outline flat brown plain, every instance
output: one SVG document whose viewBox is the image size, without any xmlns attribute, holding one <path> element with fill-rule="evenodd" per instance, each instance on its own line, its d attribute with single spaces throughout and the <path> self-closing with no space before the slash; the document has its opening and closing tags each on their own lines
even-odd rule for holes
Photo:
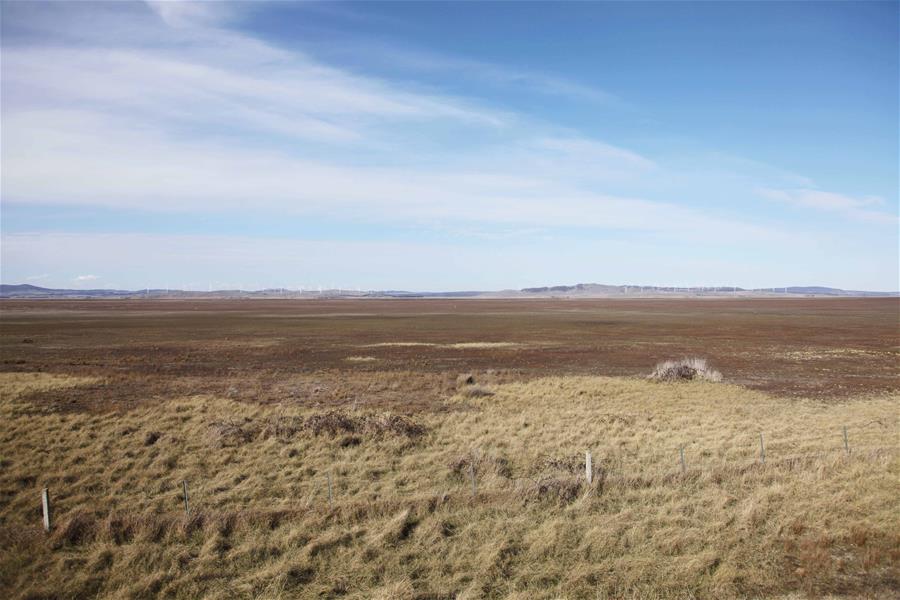
<svg viewBox="0 0 900 600">
<path fill-rule="evenodd" d="M 35 372 L 100 377 L 96 385 L 42 394 L 41 406 L 64 411 L 121 409 L 188 393 L 213 393 L 261 403 L 292 401 L 316 406 L 348 404 L 382 406 L 405 412 L 440 409 L 439 399 L 453 392 L 457 374 L 471 372 L 490 384 L 550 375 L 583 374 L 636 376 L 646 374 L 657 361 L 685 356 L 704 356 L 731 382 L 783 396 L 833 398 L 900 389 L 900 299 L 814 299 L 456 300 L 442 299 L 376 300 L 222 300 L 4 301 L 0 305 L 0 371 Z"/>
<path fill-rule="evenodd" d="M 465 300 L 0 302 L 0 598 L 163 598 L 258 599 L 321 598 L 421 600 L 428 598 L 585 599 L 889 598 L 900 590 L 898 303 L 896 299 L 534 301 Z M 658 360 L 702 355 L 723 373 L 725 382 L 653 383 L 642 379 Z M 42 530 L 40 493 L 50 489 L 53 521 L 49 534 Z M 588 481 L 585 451 L 593 452 Z"/>
</svg>

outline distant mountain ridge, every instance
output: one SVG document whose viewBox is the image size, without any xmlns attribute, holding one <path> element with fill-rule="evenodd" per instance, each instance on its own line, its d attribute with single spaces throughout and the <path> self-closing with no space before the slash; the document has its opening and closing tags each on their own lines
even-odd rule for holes
<svg viewBox="0 0 900 600">
<path fill-rule="evenodd" d="M 750 297 L 899 297 L 900 292 L 859 291 L 819 286 L 796 286 L 748 289 L 729 286 L 699 286 L 691 287 L 589 284 L 578 284 L 523 288 L 519 290 L 481 291 L 419 292 L 397 290 L 368 291 L 333 289 L 316 291 L 275 288 L 250 291 L 244 290 L 215 290 L 206 292 L 165 289 L 123 290 L 103 289 L 54 289 L 25 284 L 0 284 L 0 298 L 30 298 L 41 299 L 64 298 L 91 298 L 110 299 L 123 298 L 357 298 L 365 297 L 386 298 L 536 298 L 571 297 L 594 298 L 633 297 L 727 297 L 731 296 Z"/>
<path fill-rule="evenodd" d="M 574 285 L 561 285 L 545 287 L 523 288 L 521 293 L 581 293 L 588 294 L 597 293 L 638 295 L 651 293 L 660 294 L 669 294 L 720 295 L 724 294 L 785 295 L 856 296 L 899 296 L 900 292 L 891 292 L 850 290 L 821 286 L 797 286 L 758 288 L 745 288 L 737 286 L 654 286 L 589 284 L 579 283 Z"/>
</svg>

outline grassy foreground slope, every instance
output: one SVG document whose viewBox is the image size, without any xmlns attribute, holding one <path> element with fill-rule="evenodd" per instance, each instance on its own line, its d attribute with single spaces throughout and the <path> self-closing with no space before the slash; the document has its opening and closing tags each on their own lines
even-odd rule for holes
<svg viewBox="0 0 900 600">
<path fill-rule="evenodd" d="M 361 411 L 330 412 L 297 405 L 263 406 L 202 395 L 148 405 L 124 413 L 62 414 L 41 410 L 40 392 L 60 387 L 90 384 L 90 380 L 48 375 L 4 373 L 0 382 L 0 597 L 261 598 L 322 597 L 382 598 L 720 598 L 793 594 L 871 596 L 895 595 L 900 585 L 900 457 L 898 396 L 877 396 L 827 403 L 785 400 L 719 383 L 656 384 L 634 379 L 559 377 L 493 387 L 493 395 L 458 394 L 437 411 L 400 417 Z M 52 533 L 41 531 L 40 488 L 49 487 L 55 504 Z M 593 483 L 585 483 L 584 451 L 593 453 Z M 189 484 L 190 514 L 184 514 L 182 483 Z M 767 462 L 760 464 L 759 432 L 764 434 Z M 844 450 L 842 426 L 848 426 L 850 456 Z M 686 472 L 682 473 L 679 449 L 684 446 Z"/>
</svg>

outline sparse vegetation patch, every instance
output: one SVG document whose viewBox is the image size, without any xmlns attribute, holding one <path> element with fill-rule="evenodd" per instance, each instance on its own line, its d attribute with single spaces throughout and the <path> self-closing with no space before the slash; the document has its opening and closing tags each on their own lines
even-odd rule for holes
<svg viewBox="0 0 900 600">
<path fill-rule="evenodd" d="M 414 439 L 424 435 L 427 430 L 425 426 L 408 417 L 390 413 L 368 414 L 357 414 L 344 410 L 332 410 L 324 412 L 311 414 L 304 416 L 273 415 L 261 420 L 256 420 L 246 417 L 240 420 L 234 419 L 216 420 L 210 423 L 210 429 L 218 446 L 233 446 L 248 443 L 257 439 L 274 438 L 283 441 L 288 441 L 299 434 L 334 437 L 343 435 L 356 434 L 378 437 L 393 436 Z"/>
<path fill-rule="evenodd" d="M 378 360 L 376 357 L 370 356 L 349 356 L 345 358 L 345 361 L 353 363 L 361 363 L 374 362 Z"/>
</svg>

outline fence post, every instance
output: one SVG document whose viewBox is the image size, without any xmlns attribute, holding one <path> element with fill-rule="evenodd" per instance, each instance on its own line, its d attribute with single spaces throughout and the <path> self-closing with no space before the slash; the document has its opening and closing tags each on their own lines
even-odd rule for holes
<svg viewBox="0 0 900 600">
<path fill-rule="evenodd" d="M 185 512 L 187 514 L 189 514 L 189 504 L 188 485 L 186 479 L 183 482 L 183 496 Z"/>
<path fill-rule="evenodd" d="M 470 474 L 472 489 L 472 493 L 473 497 L 478 495 L 477 494 L 476 479 L 475 472 L 474 459 L 470 464 Z"/>
<path fill-rule="evenodd" d="M 850 453 L 847 427 L 845 424 L 843 427 L 843 438 L 845 450 L 848 456 Z"/>
<path fill-rule="evenodd" d="M 593 475 L 592 462 L 592 455 L 590 451 L 585 451 L 585 473 L 587 484 L 590 485 L 592 484 Z"/>
<path fill-rule="evenodd" d="M 43 522 L 43 526 L 46 532 L 49 532 L 51 528 L 51 520 L 50 505 L 49 492 L 48 488 L 43 488 L 41 493 L 42 501 Z"/>
<path fill-rule="evenodd" d="M 760 459 L 762 464 L 765 464 L 765 448 L 763 434 L 761 431 L 759 435 L 760 443 Z"/>
<path fill-rule="evenodd" d="M 332 474 L 330 469 L 327 474 L 327 486 L 328 496 L 329 508 L 333 508 L 332 480 Z"/>
<path fill-rule="evenodd" d="M 686 466 L 684 452 L 684 446 L 681 446 L 679 450 L 680 450 L 680 457 L 682 473 L 686 473 Z"/>
</svg>

